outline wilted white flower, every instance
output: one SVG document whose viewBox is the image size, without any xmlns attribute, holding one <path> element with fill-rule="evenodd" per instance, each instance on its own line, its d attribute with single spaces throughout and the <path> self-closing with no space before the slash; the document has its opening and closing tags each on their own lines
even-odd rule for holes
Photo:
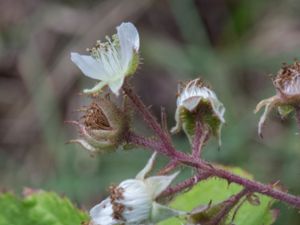
<svg viewBox="0 0 300 225">
<path fill-rule="evenodd" d="M 191 143 L 195 132 L 195 125 L 198 117 L 202 123 L 208 125 L 213 134 L 219 137 L 222 125 L 225 121 L 224 117 L 225 109 L 223 105 L 218 99 L 214 91 L 213 91 L 202 82 L 201 79 L 195 79 L 180 87 L 179 94 L 177 100 L 177 106 L 175 116 L 176 126 L 172 128 L 171 132 L 174 133 L 179 132 L 182 127 L 188 137 Z"/>
<path fill-rule="evenodd" d="M 77 126 L 79 130 L 80 137 L 76 139 L 70 140 L 69 143 L 76 143 L 80 145 L 91 153 L 104 153 L 114 151 L 116 151 L 120 145 L 121 146 L 124 141 L 124 133 L 128 130 L 129 126 L 130 116 L 111 101 L 108 97 L 101 97 L 95 98 L 93 102 L 87 107 L 83 107 L 80 111 L 84 113 L 84 114 L 79 121 L 66 121 L 69 123 L 73 124 Z"/>
<path fill-rule="evenodd" d="M 258 132 L 261 137 L 262 135 L 262 129 L 265 122 L 267 118 L 267 116 L 274 107 L 277 107 L 279 114 L 283 117 L 287 116 L 290 113 L 296 108 L 294 107 L 299 107 L 300 101 L 300 63 L 297 61 L 295 61 L 294 64 L 288 65 L 284 65 L 278 72 L 276 78 L 272 81 L 276 89 L 276 95 L 269 98 L 265 99 L 258 103 L 256 107 L 255 112 L 256 113 L 263 107 L 265 107 L 265 110 L 260 119 L 258 127 Z"/>
<path fill-rule="evenodd" d="M 91 89 L 85 89 L 83 93 L 95 93 L 101 90 L 104 86 L 108 85 L 113 92 L 118 95 L 119 91 L 123 84 L 125 77 L 134 73 L 138 65 L 138 52 L 140 43 L 138 31 L 132 23 L 123 23 L 117 27 L 117 34 L 112 36 L 112 38 L 106 37 L 107 42 L 103 43 L 98 40 L 95 47 L 88 49 L 91 55 L 82 55 L 72 52 L 71 55 L 71 59 L 80 69 L 86 76 L 101 81 L 96 86 Z"/>
<path fill-rule="evenodd" d="M 129 179 L 122 182 L 117 186 L 110 187 L 110 196 L 99 204 L 95 206 L 90 210 L 90 214 L 92 221 L 95 225 L 107 225 L 122 224 L 131 225 L 152 224 L 170 217 L 182 214 L 184 212 L 177 211 L 155 202 L 155 200 L 170 184 L 179 172 L 169 176 L 156 176 L 145 178 L 150 171 L 152 169 L 156 154 L 154 153 L 143 170 L 141 170 L 137 175 L 135 179 Z"/>
</svg>

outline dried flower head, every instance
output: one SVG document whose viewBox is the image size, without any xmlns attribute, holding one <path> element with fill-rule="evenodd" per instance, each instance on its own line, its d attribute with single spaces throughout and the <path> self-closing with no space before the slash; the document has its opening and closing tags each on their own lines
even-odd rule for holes
<svg viewBox="0 0 300 225">
<path fill-rule="evenodd" d="M 107 97 L 98 97 L 87 107 L 80 110 L 84 112 L 81 121 L 67 121 L 70 123 L 74 124 L 79 127 L 80 134 L 80 138 L 68 141 L 71 143 L 77 143 L 79 144 L 92 153 L 100 152 L 101 153 L 109 151 L 113 151 L 117 149 L 119 145 L 121 145 L 123 141 L 125 132 L 128 130 L 129 124 L 129 116 L 120 109 Z"/>
<path fill-rule="evenodd" d="M 175 115 L 176 125 L 171 131 L 172 133 L 179 132 L 182 127 L 188 137 L 191 143 L 195 132 L 195 126 L 197 119 L 201 120 L 201 123 L 211 130 L 213 134 L 219 138 L 219 145 L 220 143 L 220 136 L 221 128 L 225 120 L 224 118 L 225 108 L 221 102 L 218 99 L 214 91 L 213 91 L 200 79 L 197 79 L 190 81 L 186 84 L 181 84 L 179 88 L 179 92 L 177 100 L 177 107 Z"/>
<path fill-rule="evenodd" d="M 155 176 L 146 178 L 147 175 L 151 170 L 155 161 L 156 153 L 154 153 L 144 168 L 137 175 L 135 179 L 129 179 L 122 182 L 117 186 L 110 186 L 110 196 L 94 207 L 90 211 L 90 215 L 94 224 L 97 225 L 107 225 L 122 224 L 131 225 L 152 224 L 173 216 L 177 216 L 184 213 L 170 208 L 169 208 L 154 201 L 170 184 L 178 174 L 178 172 L 168 176 Z"/>
<path fill-rule="evenodd" d="M 112 38 L 106 37 L 107 41 L 105 42 L 97 41 L 95 48 L 87 49 L 91 56 L 85 55 L 81 55 L 77 53 L 71 53 L 71 59 L 80 69 L 86 76 L 101 81 L 96 86 L 91 89 L 85 89 L 83 93 L 94 93 L 98 92 L 107 85 L 108 85 L 114 94 L 118 95 L 119 91 L 123 84 L 125 77 L 131 75 L 136 71 L 139 61 L 138 52 L 140 43 L 139 42 L 139 35 L 137 30 L 132 23 L 123 23 L 117 27 L 117 34 L 113 35 Z"/>
<path fill-rule="evenodd" d="M 276 95 L 269 98 L 265 99 L 258 103 L 256 107 L 255 112 L 256 113 L 263 107 L 265 107 L 265 110 L 260 119 L 258 127 L 258 132 L 261 137 L 262 135 L 262 129 L 268 115 L 273 108 L 277 107 L 278 111 L 282 117 L 285 117 L 294 110 L 294 108 L 299 106 L 300 102 L 300 64 L 297 60 L 294 63 L 289 65 L 285 64 L 283 66 L 278 72 L 277 75 L 273 81 L 273 83 L 276 89 Z"/>
</svg>

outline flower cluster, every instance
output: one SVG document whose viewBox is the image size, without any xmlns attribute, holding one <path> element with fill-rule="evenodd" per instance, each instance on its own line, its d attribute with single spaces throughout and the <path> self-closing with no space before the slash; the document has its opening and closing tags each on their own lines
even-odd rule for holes
<svg viewBox="0 0 300 225">
<path fill-rule="evenodd" d="M 133 144 L 140 145 L 173 157 L 168 165 L 159 173 L 165 175 L 148 176 L 154 164 L 156 153 L 154 153 L 144 168 L 137 175 L 134 179 L 128 179 L 115 186 L 111 186 L 109 190 L 109 196 L 90 210 L 91 224 L 96 225 L 114 225 L 118 224 L 133 225 L 153 224 L 173 216 L 188 215 L 191 223 L 198 224 L 203 222 L 202 217 L 210 219 L 214 217 L 217 224 L 225 222 L 228 212 L 223 208 L 229 205 L 234 206 L 234 198 L 237 202 L 249 191 L 246 189 L 228 201 L 201 209 L 193 214 L 175 210 L 158 202 L 169 193 L 174 194 L 194 184 L 189 182 L 198 183 L 191 179 L 165 191 L 178 174 L 166 175 L 181 163 L 190 166 L 194 163 L 198 165 L 197 175 L 203 175 L 203 179 L 212 176 L 218 175 L 216 171 L 222 174 L 218 176 L 230 180 L 235 178 L 226 172 L 215 168 L 200 158 L 202 147 L 210 135 L 216 136 L 221 146 L 221 129 L 224 123 L 225 108 L 214 91 L 199 78 L 180 84 L 177 100 L 177 106 L 175 114 L 176 125 L 172 128 L 171 133 L 175 133 L 183 129 L 192 146 L 192 154 L 180 153 L 172 146 L 166 123 L 160 126 L 139 98 L 135 95 L 127 84 L 123 88 L 124 97 L 119 99 L 125 103 L 123 108 L 112 102 L 110 98 L 99 94 L 104 87 L 108 86 L 117 97 L 127 77 L 135 73 L 139 62 L 139 34 L 133 23 L 123 23 L 117 27 L 117 34 L 106 38 L 106 42 L 97 42 L 96 46 L 88 50 L 91 55 L 81 55 L 77 53 L 71 53 L 71 59 L 85 75 L 100 82 L 94 87 L 83 91 L 95 99 L 91 105 L 81 110 L 85 113 L 80 121 L 69 121 L 79 127 L 80 137 L 70 141 L 81 145 L 91 153 L 99 153 L 114 151 L 124 144 Z M 277 92 L 275 96 L 262 101 L 257 105 L 256 112 L 265 106 L 265 110 L 259 122 L 259 134 L 270 110 L 276 106 L 282 116 L 285 116 L 300 104 L 300 63 L 296 61 L 293 65 L 285 65 L 278 73 L 274 81 Z M 131 102 L 142 115 L 149 126 L 157 133 L 157 138 L 152 139 L 138 136 L 130 128 L 130 116 L 128 112 L 131 106 L 126 105 L 126 97 L 130 98 Z M 264 186 L 251 183 L 251 187 L 256 186 L 258 191 Z M 162 119 L 165 123 L 165 118 L 163 114 Z"/>
</svg>

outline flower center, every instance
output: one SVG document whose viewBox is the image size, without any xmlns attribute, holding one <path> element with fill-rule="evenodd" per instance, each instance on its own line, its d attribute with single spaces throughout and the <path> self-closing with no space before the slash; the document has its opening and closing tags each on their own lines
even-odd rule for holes
<svg viewBox="0 0 300 225">
<path fill-rule="evenodd" d="M 116 50 L 120 45 L 118 37 L 115 33 L 111 38 L 107 36 L 105 37 L 107 41 L 106 42 L 102 42 L 99 40 L 97 40 L 95 46 L 91 47 L 93 48 L 88 48 L 86 49 L 94 59 L 99 60 L 103 57 L 103 55 L 107 54 L 111 51 L 115 53 L 117 53 L 117 50 Z"/>
<path fill-rule="evenodd" d="M 85 115 L 83 117 L 85 126 L 91 129 L 106 130 L 110 130 L 111 128 L 110 124 L 109 124 L 108 120 L 100 107 L 95 103 L 96 102 L 92 103 L 86 111 Z"/>
<path fill-rule="evenodd" d="M 113 215 L 112 215 L 114 219 L 118 220 L 125 221 L 125 219 L 123 215 L 123 213 L 125 210 L 125 206 L 117 201 L 117 200 L 121 200 L 124 199 L 123 192 L 124 194 L 124 190 L 122 187 L 118 187 L 113 185 L 109 187 L 110 197 L 113 211 Z"/>
<path fill-rule="evenodd" d="M 280 71 L 279 71 L 277 76 L 274 81 L 274 84 L 278 89 L 281 93 L 289 95 L 300 94 L 300 63 L 297 61 L 295 61 L 294 64 L 288 65 L 284 65 Z"/>
</svg>

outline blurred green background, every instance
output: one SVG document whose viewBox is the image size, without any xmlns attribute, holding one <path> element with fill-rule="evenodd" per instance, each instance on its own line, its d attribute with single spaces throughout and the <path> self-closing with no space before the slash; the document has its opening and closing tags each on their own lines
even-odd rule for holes
<svg viewBox="0 0 300 225">
<path fill-rule="evenodd" d="M 123 21 L 131 21 L 137 26 L 141 37 L 141 55 L 143 62 L 133 80 L 137 92 L 156 115 L 160 115 L 160 107 L 164 106 L 168 114 L 169 127 L 175 124 L 174 117 L 176 99 L 177 81 L 189 79 L 200 76 L 210 83 L 226 107 L 226 122 L 222 134 L 222 148 L 218 152 L 216 140 L 210 141 L 203 154 L 207 160 L 229 165 L 239 166 L 254 174 L 258 180 L 268 183 L 280 180 L 291 193 L 300 195 L 300 162 L 299 135 L 293 117 L 282 121 L 275 111 L 267 122 L 263 140 L 257 136 L 257 124 L 259 116 L 252 113 L 258 101 L 274 94 L 269 74 L 275 74 L 283 62 L 291 63 L 296 58 L 300 56 L 300 1 L 296 0 L 281 1 L 277 0 L 126 0 L 87 1 L 71 0 L 59 1 L 41 0 L 0 0 L 0 7 L 0 133 L 0 190 L 12 190 L 19 194 L 24 187 L 52 190 L 66 195 L 82 207 L 88 209 L 105 196 L 108 185 L 134 176 L 143 166 L 151 153 L 142 149 L 100 156 L 92 158 L 80 147 L 72 145 L 64 145 L 66 141 L 77 136 L 76 130 L 64 124 L 64 120 L 76 119 L 79 115 L 73 111 L 88 103 L 86 99 L 78 94 L 83 87 L 91 87 L 95 82 L 84 77 L 70 59 L 70 51 L 82 52 L 106 35 L 115 33 L 115 27 Z M 300 225 L 300 215 L 293 209 L 281 204 L 275 204 L 281 211 L 277 224 Z M 189 146 L 183 134 L 174 136 L 174 140 L 180 148 L 188 150 Z M 141 132 L 148 133 L 136 113 L 136 125 Z M 190 172 L 182 172 L 183 176 L 187 176 Z M 161 159 L 162 165 L 167 159 Z"/>
</svg>

